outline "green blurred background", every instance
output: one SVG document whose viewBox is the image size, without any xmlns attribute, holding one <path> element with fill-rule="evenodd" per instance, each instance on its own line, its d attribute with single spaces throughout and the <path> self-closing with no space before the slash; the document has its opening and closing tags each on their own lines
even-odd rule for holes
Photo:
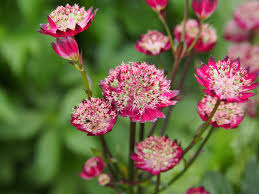
<svg viewBox="0 0 259 194">
<path fill-rule="evenodd" d="M 90 28 L 76 37 L 82 50 L 87 69 L 93 81 L 95 96 L 101 96 L 98 82 L 108 75 L 108 70 L 123 62 L 145 60 L 151 63 L 158 63 L 157 58 L 138 53 L 134 47 L 136 40 L 150 29 L 164 30 L 156 15 L 146 4 L 144 0 L 79 0 L 75 1 L 53 0 L 1 0 L 0 13 L 0 178 L 0 194 L 77 194 L 114 193 L 109 188 L 105 188 L 98 185 L 96 179 L 88 181 L 82 180 L 78 174 L 86 160 L 93 155 L 90 148 L 101 149 L 97 137 L 89 137 L 74 128 L 69 123 L 73 107 L 79 103 L 84 97 L 83 87 L 80 75 L 73 67 L 54 53 L 49 43 L 56 39 L 38 33 L 39 23 L 47 23 L 46 14 L 51 12 L 57 5 L 61 5 L 77 3 L 87 8 L 92 6 L 100 8 Z M 259 149 L 259 125 L 258 119 L 245 118 L 240 127 L 234 130 L 218 129 L 212 137 L 198 160 L 186 174 L 180 180 L 163 193 L 184 194 L 188 187 L 204 185 L 213 194 L 259 194 L 259 167 L 258 163 Z M 238 0 L 219 0 L 217 10 L 208 22 L 214 26 L 218 33 L 218 44 L 211 54 L 194 56 L 182 93 L 185 99 L 178 103 L 171 117 L 169 127 L 167 132 L 172 139 L 177 138 L 185 148 L 192 138 L 195 129 L 202 123 L 196 112 L 196 105 L 201 96 L 201 89 L 195 80 L 193 67 L 199 65 L 200 60 L 207 61 L 209 55 L 213 55 L 217 59 L 224 57 L 230 44 L 222 39 L 222 33 L 225 23 L 231 18 L 234 8 L 244 1 Z M 105 136 L 108 141 L 114 155 L 123 162 L 127 163 L 128 119 L 120 117 L 113 130 Z M 167 17 L 171 29 L 182 20 L 184 7 L 184 0 L 170 0 L 167 9 Z M 161 55 L 166 71 L 172 67 L 172 58 L 169 51 Z M 162 179 L 165 182 L 183 167 L 180 165 L 173 170 L 163 174 Z M 190 16 L 195 16 L 190 8 Z"/>
</svg>

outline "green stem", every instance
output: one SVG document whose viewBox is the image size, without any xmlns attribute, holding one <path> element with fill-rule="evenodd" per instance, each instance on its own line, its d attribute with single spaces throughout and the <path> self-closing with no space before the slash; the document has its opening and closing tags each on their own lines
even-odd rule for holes
<svg viewBox="0 0 259 194">
<path fill-rule="evenodd" d="M 145 123 L 140 123 L 140 127 L 139 136 L 139 141 L 142 141 L 144 139 L 145 129 Z"/>
<path fill-rule="evenodd" d="M 135 142 L 136 124 L 135 122 L 130 122 L 130 131 L 129 148 L 129 156 L 128 167 L 129 173 L 128 182 L 134 182 L 134 162 L 131 158 L 131 156 L 134 152 Z M 130 186 L 129 184 L 129 193 L 133 193 L 133 186 Z"/>
<path fill-rule="evenodd" d="M 160 177 L 160 173 L 159 175 L 158 173 L 156 183 L 155 194 L 159 193 Z"/>
</svg>

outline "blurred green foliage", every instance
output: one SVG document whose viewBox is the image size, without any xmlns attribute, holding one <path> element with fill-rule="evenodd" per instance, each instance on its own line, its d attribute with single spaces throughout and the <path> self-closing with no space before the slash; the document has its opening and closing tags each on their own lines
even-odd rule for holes
<svg viewBox="0 0 259 194">
<path fill-rule="evenodd" d="M 156 15 L 146 4 L 144 0 L 83 0 L 79 1 L 43 0 L 7 0 L 1 2 L 0 13 L 0 143 L 0 189 L 3 194 L 47 194 L 114 193 L 109 189 L 97 185 L 96 180 L 84 181 L 78 175 L 84 162 L 92 155 L 91 148 L 101 148 L 97 137 L 89 137 L 73 128 L 69 123 L 72 108 L 80 102 L 84 97 L 80 75 L 64 60 L 59 58 L 52 50 L 49 43 L 55 39 L 38 33 L 39 23 L 47 23 L 46 13 L 50 13 L 57 5 L 78 3 L 86 7 L 92 6 L 100 8 L 91 27 L 76 37 L 83 52 L 87 69 L 93 81 L 95 95 L 100 97 L 99 81 L 107 75 L 109 70 L 122 62 L 146 60 L 152 63 L 158 63 L 157 58 L 143 55 L 135 50 L 134 44 L 140 35 L 151 29 L 164 30 Z M 258 162 L 259 139 L 258 120 L 246 118 L 238 129 L 226 131 L 218 128 L 199 159 L 185 175 L 185 176 L 163 193 L 173 193 L 184 194 L 188 187 L 204 185 L 213 194 L 258 194 L 259 167 Z M 212 53 L 197 56 L 193 60 L 192 65 L 185 83 L 184 98 L 176 107 L 170 120 L 168 135 L 172 138 L 177 138 L 185 147 L 192 138 L 195 129 L 202 122 L 196 113 L 196 104 L 201 95 L 200 88 L 193 78 L 194 66 L 199 65 L 200 60 L 207 61 L 210 54 L 219 59 L 226 55 L 229 44 L 222 39 L 222 34 L 226 21 L 231 19 L 232 11 L 243 0 L 219 0 L 219 6 L 216 12 L 209 21 L 216 29 L 218 33 L 218 44 Z M 127 163 L 127 146 L 124 142 L 128 139 L 128 125 L 129 121 L 125 118 L 119 118 L 113 131 L 105 135 L 114 154 L 123 162 Z M 167 18 L 172 30 L 174 25 L 180 22 L 183 16 L 184 1 L 170 0 L 167 10 Z M 168 72 L 172 65 L 172 58 L 169 53 L 162 54 L 165 68 Z M 173 170 L 163 174 L 162 178 L 165 182 L 183 167 L 180 165 Z M 190 8 L 190 16 L 194 16 Z"/>
</svg>

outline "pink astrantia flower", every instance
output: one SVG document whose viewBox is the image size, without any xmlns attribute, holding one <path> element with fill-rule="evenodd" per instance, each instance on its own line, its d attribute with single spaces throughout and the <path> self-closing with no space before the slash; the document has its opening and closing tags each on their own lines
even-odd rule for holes
<svg viewBox="0 0 259 194">
<path fill-rule="evenodd" d="M 85 132 L 90 136 L 103 135 L 112 130 L 113 127 L 117 119 L 117 114 L 115 110 L 109 102 L 103 99 L 97 98 L 90 98 L 90 99 L 82 101 L 79 105 L 75 107 L 72 116 L 71 124 L 77 128 L 78 129 Z"/>
<path fill-rule="evenodd" d="M 198 40 L 194 46 L 194 50 L 197 52 L 207 52 L 213 49 L 216 44 L 217 39 L 217 35 L 215 29 L 207 24 L 204 24 L 202 28 L 202 32 L 199 39 Z M 194 19 L 189 19 L 186 23 L 186 27 L 185 36 L 184 38 L 188 48 L 189 47 L 190 47 L 195 39 L 198 35 L 199 33 L 200 25 L 198 21 Z M 177 41 L 180 42 L 184 24 L 182 23 L 178 25 L 177 25 L 174 30 L 174 34 Z"/>
<path fill-rule="evenodd" d="M 211 125 L 215 127 L 222 127 L 226 129 L 230 129 L 235 128 L 240 124 L 244 117 L 244 112 L 245 104 L 243 103 L 231 102 L 227 102 L 221 101 L 221 102 L 215 114 L 210 122 Z M 217 101 L 217 98 L 207 95 L 202 99 L 203 100 L 198 102 L 198 112 L 200 116 L 203 121 L 207 121 Z"/>
<path fill-rule="evenodd" d="M 140 52 L 144 53 L 148 55 L 158 55 L 162 52 L 170 49 L 171 47 L 169 39 L 169 37 L 162 34 L 162 33 L 155 30 L 151 30 L 153 31 L 148 31 L 148 33 L 143 35 L 142 34 L 141 41 L 137 41 L 137 44 L 135 44 L 136 49 Z"/>
<path fill-rule="evenodd" d="M 204 19 L 208 18 L 215 10 L 217 6 L 217 0 L 192 0 L 192 7 L 195 13 L 199 18 Z"/>
<path fill-rule="evenodd" d="M 231 41 L 236 42 L 248 41 L 250 37 L 250 35 L 249 31 L 242 29 L 237 25 L 235 21 L 232 20 L 228 22 L 225 28 L 224 34 L 224 38 L 227 40 Z"/>
<path fill-rule="evenodd" d="M 51 42 L 52 47 L 57 54 L 61 57 L 65 59 L 70 60 L 77 61 L 79 58 L 79 53 L 78 46 L 76 40 L 72 37 L 60 37 L 62 38 L 57 38 L 56 43 Z"/>
<path fill-rule="evenodd" d="M 176 165 L 178 164 L 182 157 L 182 150 L 180 146 L 181 145 L 178 145 L 177 141 L 172 141 L 167 137 L 161 137 L 151 136 L 146 139 L 146 140 L 139 142 L 136 146 L 136 148 L 137 152 L 131 155 L 131 157 L 135 162 L 135 167 L 147 171 L 153 175 L 157 175 L 163 172 L 167 171 L 171 169 Z"/>
<path fill-rule="evenodd" d="M 146 2 L 154 11 L 159 12 L 160 12 L 160 11 L 165 9 L 168 3 L 168 0 L 146 0 Z"/>
<path fill-rule="evenodd" d="M 206 188 L 202 187 L 192 187 L 194 188 L 189 188 L 186 193 L 187 194 L 209 194 L 209 192 L 204 189 Z"/>
<path fill-rule="evenodd" d="M 178 101 L 172 100 L 179 92 L 174 90 L 170 90 L 170 81 L 166 79 L 163 71 L 157 69 L 154 65 L 150 65 L 144 62 L 140 63 L 132 62 L 134 63 L 126 64 L 123 63 L 112 70 L 110 70 L 109 76 L 103 81 L 101 81 L 100 87 L 102 88 L 103 94 L 111 103 L 115 105 L 119 114 L 124 117 L 129 117 L 134 122 L 139 122 L 154 121 L 158 118 L 165 118 L 164 114 L 159 110 L 162 108 L 168 106 L 174 105 Z"/>
<path fill-rule="evenodd" d="M 257 83 L 253 83 L 257 77 L 257 73 L 249 73 L 248 70 L 240 66 L 240 60 L 232 60 L 226 57 L 221 61 L 216 62 L 211 56 L 207 65 L 203 64 L 201 68 L 196 68 L 196 74 L 197 74 L 196 78 L 199 83 L 207 89 L 204 89 L 205 93 L 212 96 L 217 98 L 218 100 L 230 102 L 243 102 L 247 101 L 250 97 L 255 94 L 247 92 L 257 87 Z"/>
<path fill-rule="evenodd" d="M 80 174 L 81 178 L 86 179 L 91 179 L 96 177 L 101 174 L 105 167 L 105 164 L 102 158 L 98 157 L 94 157 L 87 160 L 83 167 L 83 172 L 80 172 Z"/>
<path fill-rule="evenodd" d="M 97 11 L 97 9 L 92 13 L 93 8 L 92 7 L 86 11 L 84 7 L 81 8 L 76 4 L 72 6 L 68 4 L 65 7 L 61 6 L 59 6 L 47 16 L 48 20 L 48 24 L 41 24 L 41 30 L 38 32 L 55 37 L 75 36 L 77 34 L 81 32 L 90 27 L 90 26 Z"/>
<path fill-rule="evenodd" d="M 104 173 L 102 175 L 101 173 L 98 177 L 98 183 L 103 186 L 104 186 L 110 183 L 111 179 L 109 175 Z"/>
<path fill-rule="evenodd" d="M 258 13 L 259 7 L 259 2 L 257 1 L 247 1 L 237 8 L 234 13 L 234 18 L 236 22 L 242 29 L 249 30 L 258 29 L 259 27 L 259 11 Z"/>
</svg>

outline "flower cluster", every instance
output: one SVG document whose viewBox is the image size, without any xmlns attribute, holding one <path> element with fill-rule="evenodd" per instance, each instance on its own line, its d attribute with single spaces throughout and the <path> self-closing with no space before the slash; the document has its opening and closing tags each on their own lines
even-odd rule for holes
<svg viewBox="0 0 259 194">
<path fill-rule="evenodd" d="M 104 169 L 105 168 L 105 164 L 102 158 L 98 157 L 94 157 L 87 160 L 83 167 L 83 172 L 80 172 L 80 174 L 81 178 L 86 179 L 91 179 L 96 177 L 100 175 Z"/>
<path fill-rule="evenodd" d="M 211 125 L 215 127 L 222 127 L 226 129 L 230 129 L 235 128 L 240 124 L 244 117 L 244 109 L 245 105 L 244 103 L 230 102 L 221 101 L 220 105 L 217 110 L 210 122 Z M 203 121 L 207 121 L 217 101 L 217 98 L 206 95 L 202 100 L 198 102 L 198 112 Z"/>
<path fill-rule="evenodd" d="M 170 49 L 171 47 L 169 39 L 169 37 L 162 34 L 162 33 L 155 30 L 151 30 L 153 31 L 148 31 L 148 33 L 143 35 L 142 34 L 141 41 L 137 41 L 137 44 L 135 44 L 136 49 L 140 52 L 144 53 L 148 55 L 158 55 L 162 52 Z"/>
<path fill-rule="evenodd" d="M 65 6 L 59 6 L 53 11 L 51 13 L 47 18 L 48 18 L 48 23 L 46 24 L 41 24 L 41 28 L 40 32 L 44 34 L 56 37 L 74 36 L 88 28 L 92 23 L 94 17 L 97 11 L 97 9 L 92 13 L 93 8 L 92 7 L 86 11 L 84 7 L 81 8 L 76 4 L 72 6 L 68 4 L 64 7 Z"/>
<path fill-rule="evenodd" d="M 179 163 L 182 157 L 182 150 L 180 146 L 177 142 L 175 139 L 175 141 L 171 141 L 168 137 L 162 137 L 150 136 L 145 140 L 141 142 L 139 142 L 136 146 L 137 152 L 132 155 L 131 157 L 135 162 L 135 167 L 147 171 L 153 175 L 157 175 L 168 170 L 172 168 Z"/>
<path fill-rule="evenodd" d="M 216 44 L 217 39 L 217 35 L 215 29 L 207 24 L 206 24 L 202 26 L 202 31 L 200 37 L 195 44 L 194 47 L 193 47 L 196 52 L 207 52 L 213 49 Z M 200 29 L 200 24 L 197 20 L 193 19 L 189 19 L 186 23 L 185 32 L 185 36 L 184 38 L 188 48 L 192 45 L 193 41 L 195 40 L 199 33 Z M 177 41 L 180 42 L 184 27 L 184 23 L 182 21 L 182 23 L 176 26 L 174 30 L 174 34 Z"/>
<path fill-rule="evenodd" d="M 117 114 L 116 111 L 109 102 L 104 99 L 96 98 L 90 98 L 90 99 L 82 101 L 79 105 L 75 107 L 72 116 L 71 124 L 77 128 L 78 129 L 85 132 L 89 135 L 92 136 L 99 135 L 103 135 L 112 130 L 117 118 Z"/>
<path fill-rule="evenodd" d="M 105 98 L 115 105 L 118 112 L 121 116 L 126 117 L 128 116 L 134 122 L 141 121 L 139 122 L 154 121 L 158 118 L 165 118 L 164 114 L 159 110 L 162 108 L 168 106 L 174 105 L 178 101 L 172 100 L 177 94 L 178 96 L 178 91 L 170 90 L 170 82 L 165 77 L 163 71 L 157 69 L 154 65 L 150 65 L 144 62 L 140 63 L 133 62 L 129 64 L 122 64 L 118 66 L 114 69 L 110 71 L 109 76 L 105 80 L 101 81 L 100 87 L 102 88 L 103 94 Z"/>
<path fill-rule="evenodd" d="M 187 194 L 209 194 L 209 192 L 204 189 L 206 188 L 202 187 L 192 187 L 194 188 L 189 188 L 186 193 Z"/>
<path fill-rule="evenodd" d="M 243 102 L 248 101 L 246 100 L 255 94 L 247 92 L 257 87 L 257 83 L 253 83 L 257 77 L 257 73 L 249 73 L 248 70 L 240 66 L 239 60 L 232 60 L 227 57 L 220 61 L 216 62 L 212 57 L 207 64 L 209 65 L 203 64 L 201 68 L 197 68 L 196 72 L 196 76 L 197 80 L 200 84 L 206 88 L 205 93 L 211 96 L 216 98 L 221 101 L 234 102 Z"/>
</svg>

